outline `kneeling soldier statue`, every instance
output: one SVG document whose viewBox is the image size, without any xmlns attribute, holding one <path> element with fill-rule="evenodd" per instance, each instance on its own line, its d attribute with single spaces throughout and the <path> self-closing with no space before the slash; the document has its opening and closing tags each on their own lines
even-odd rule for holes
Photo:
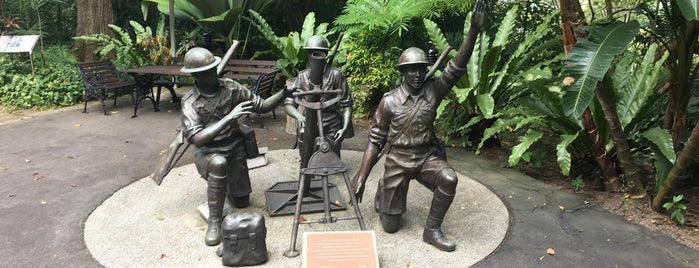
<svg viewBox="0 0 699 268">
<path fill-rule="evenodd" d="M 437 107 L 464 73 L 484 17 L 484 2 L 479 0 L 472 16 L 470 29 L 455 58 L 450 61 L 438 79 L 434 80 L 426 78 L 427 57 L 423 50 L 413 47 L 407 49 L 402 53 L 397 66 L 404 79 L 399 87 L 383 96 L 375 112 L 369 138 L 369 142 L 364 152 L 360 169 L 351 181 L 357 197 L 360 202 L 369 173 L 379 158 L 379 152 L 386 150 L 385 170 L 375 196 L 375 208 L 379 213 L 382 226 L 386 233 L 396 233 L 401 227 L 401 215 L 406 212 L 406 201 L 410 179 L 414 178 L 433 192 L 430 210 L 423 233 L 423 241 L 430 244 L 443 251 L 454 251 L 456 247 L 453 241 L 445 237 L 440 228 L 444 218 L 456 194 L 457 176 L 455 172 L 441 155 L 434 129 Z"/>
<path fill-rule="evenodd" d="M 233 80 L 219 78 L 216 71 L 221 59 L 204 48 L 192 48 L 185 54 L 183 72 L 190 73 L 196 80 L 192 89 L 184 95 L 181 102 L 182 112 L 183 137 L 196 147 L 194 154 L 196 167 L 199 173 L 207 182 L 207 200 L 209 209 L 208 226 L 205 237 L 205 245 L 212 246 L 221 243 L 221 228 L 223 209 L 227 190 L 229 199 L 237 209 L 249 206 L 249 196 L 251 189 L 243 137 L 241 136 L 237 119 L 243 115 L 255 111 L 263 113 L 270 111 L 283 102 L 285 98 L 292 91 L 284 90 L 264 100 Z"/>
</svg>

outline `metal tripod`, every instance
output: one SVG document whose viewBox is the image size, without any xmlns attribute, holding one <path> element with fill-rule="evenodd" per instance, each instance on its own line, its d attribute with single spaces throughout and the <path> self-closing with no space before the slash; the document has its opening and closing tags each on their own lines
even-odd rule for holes
<svg viewBox="0 0 699 268">
<path fill-rule="evenodd" d="M 324 211 L 324 216 L 316 221 L 321 224 L 334 223 L 339 220 L 346 220 L 357 219 L 361 230 L 366 230 L 363 218 L 351 186 L 350 180 L 347 174 L 347 168 L 341 163 L 340 159 L 331 149 L 329 142 L 325 138 L 322 121 L 317 119 L 319 134 L 316 140 L 317 149 L 309 159 L 308 164 L 305 168 L 300 168 L 300 174 L 298 191 L 297 196 L 302 197 L 305 190 L 306 180 L 310 180 L 310 176 L 320 176 L 322 183 Z M 342 173 L 356 217 L 338 218 L 331 215 L 331 205 L 329 197 L 330 194 L 328 176 Z M 310 91 L 294 93 L 297 103 L 305 108 L 315 110 L 319 119 L 321 115 L 321 110 L 337 102 L 340 98 L 339 94 L 341 90 L 332 90 L 324 91 L 317 88 Z M 285 257 L 297 257 L 300 253 L 296 248 L 296 243 L 303 203 L 302 198 L 297 198 L 294 216 L 290 245 L 288 249 L 285 253 Z M 299 98 L 304 95 L 320 95 L 322 94 L 338 94 L 338 96 L 330 100 L 319 102 L 307 102 Z M 303 222 L 304 223 L 310 223 L 313 221 Z"/>
</svg>

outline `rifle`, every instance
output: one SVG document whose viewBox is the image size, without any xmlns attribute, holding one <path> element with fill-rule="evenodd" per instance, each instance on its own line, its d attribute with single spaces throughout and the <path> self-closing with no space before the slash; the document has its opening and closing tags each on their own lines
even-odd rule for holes
<svg viewBox="0 0 699 268">
<path fill-rule="evenodd" d="M 425 82 L 432 78 L 433 74 L 434 75 L 438 68 L 441 64 L 446 58 L 446 57 L 451 50 L 452 48 L 451 46 L 447 46 L 440 56 L 435 62 L 430 70 L 426 75 L 423 82 Z"/>
<path fill-rule="evenodd" d="M 340 32 L 338 36 L 337 40 L 333 48 L 331 53 L 328 58 L 328 59 L 327 63 L 332 65 L 332 63 L 337 53 L 337 51 L 339 48 L 339 46 L 344 36 L 344 32 Z"/>
</svg>

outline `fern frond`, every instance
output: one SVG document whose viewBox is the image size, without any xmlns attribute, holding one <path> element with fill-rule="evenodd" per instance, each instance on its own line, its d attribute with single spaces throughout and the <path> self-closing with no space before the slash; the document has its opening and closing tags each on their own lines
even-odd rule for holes
<svg viewBox="0 0 699 268">
<path fill-rule="evenodd" d="M 261 15 L 253 10 L 249 10 L 250 16 L 252 19 L 245 17 L 245 19 L 249 21 L 263 36 L 272 46 L 274 49 L 280 53 L 283 51 L 283 46 L 280 41 L 271 27 Z"/>
<path fill-rule="evenodd" d="M 118 36 L 119 38 L 118 40 L 123 43 L 126 44 L 132 44 L 133 42 L 131 38 L 128 33 L 118 26 L 113 24 L 109 24 L 108 27 L 114 31 Z"/>
</svg>

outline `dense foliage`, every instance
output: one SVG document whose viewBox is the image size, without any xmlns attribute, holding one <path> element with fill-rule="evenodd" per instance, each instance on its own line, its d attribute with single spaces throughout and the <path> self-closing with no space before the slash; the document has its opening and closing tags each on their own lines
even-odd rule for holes
<svg viewBox="0 0 699 268">
<path fill-rule="evenodd" d="M 614 191 L 634 191 L 658 195 L 652 206 L 657 210 L 682 185 L 697 185 L 699 145 L 699 61 L 698 57 L 699 11 L 693 0 L 639 0 L 601 1 L 584 5 L 577 15 L 584 14 L 569 25 L 569 10 L 556 5 L 567 1 L 534 0 L 530 1 L 488 1 L 487 21 L 463 77 L 440 107 L 437 127 L 451 144 L 469 147 L 476 151 L 507 136 L 510 153 L 505 164 L 511 166 L 537 162 L 546 154 L 554 155 L 562 174 L 578 178 L 576 185 L 615 179 L 625 184 Z M 456 48 L 462 42 L 472 1 L 425 0 L 349 0 L 335 20 L 326 14 L 307 13 L 300 29 L 285 30 L 288 18 L 277 14 L 291 11 L 255 12 L 271 2 L 278 8 L 284 4 L 277 1 L 195 1 L 177 0 L 180 4 L 195 3 L 205 6 L 243 2 L 243 8 L 229 4 L 214 14 L 195 17 L 195 28 L 178 28 L 178 40 L 185 40 L 187 47 L 199 44 L 201 32 L 216 31 L 219 37 L 246 40 L 243 47 L 256 51 L 255 57 L 274 57 L 286 76 L 291 77 L 306 66 L 306 57 L 301 48 L 310 35 L 336 36 L 341 32 L 346 33 L 334 65 L 343 69 L 355 99 L 355 116 L 370 116 L 382 95 L 396 87 L 401 79 L 395 67 L 401 51 L 411 45 L 426 49 L 428 39 L 441 52 L 448 46 Z M 0 55 L 0 76 L 0 103 L 19 108 L 70 105 L 80 100 L 83 89 L 67 48 L 51 47 L 44 53 L 35 53 L 36 73 L 32 75 L 26 60 L 11 55 Z M 75 27 L 75 3 L 69 0 L 1 1 L 0 31 L 11 34 L 40 34 L 51 44 L 65 44 Z M 116 55 L 121 66 L 143 65 L 165 60 L 168 53 L 162 23 L 142 22 L 121 11 L 113 28 L 117 37 L 94 36 L 90 38 L 104 41 L 98 53 Z M 601 170 L 571 175 L 572 166 L 579 161 L 591 161 Z M 163 0 L 146 0 L 145 3 L 159 3 L 161 12 Z"/>
<path fill-rule="evenodd" d="M 116 38 L 102 33 L 82 36 L 73 37 L 77 40 L 82 40 L 94 43 L 98 46 L 96 52 L 101 58 L 108 58 L 112 55 L 116 55 L 115 65 L 125 68 L 134 66 L 161 65 L 169 64 L 171 55 L 166 38 L 168 34 L 165 28 L 165 21 L 162 15 L 154 32 L 149 26 L 145 27 L 135 21 L 130 21 L 130 23 L 135 39 L 123 28 L 116 25 L 110 24 L 109 28 L 115 32 Z"/>
<path fill-rule="evenodd" d="M 73 105 L 82 100 L 84 87 L 75 65 L 75 60 L 70 54 L 68 48 L 64 46 L 52 46 L 45 49 L 46 64 L 42 64 L 40 57 L 37 53 L 34 54 L 36 67 L 33 75 L 29 62 L 14 55 L 0 54 L 0 66 L 7 66 L 7 68 L 0 68 L 0 104 L 17 109 L 38 108 L 47 108 Z"/>
</svg>

